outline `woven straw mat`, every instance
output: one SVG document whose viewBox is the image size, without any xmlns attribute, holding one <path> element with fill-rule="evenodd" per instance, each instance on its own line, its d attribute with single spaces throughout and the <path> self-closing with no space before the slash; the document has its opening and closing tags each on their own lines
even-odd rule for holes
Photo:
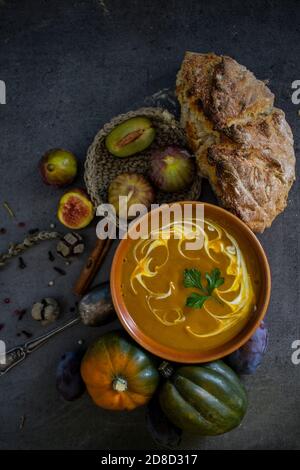
<svg viewBox="0 0 300 470">
<path fill-rule="evenodd" d="M 149 165 L 149 158 L 153 151 L 163 148 L 169 145 L 177 145 L 181 147 L 186 147 L 186 141 L 183 130 L 172 114 L 168 111 L 161 108 L 155 108 L 147 107 L 116 116 L 97 133 L 91 146 L 89 147 L 85 164 L 85 171 L 84 178 L 88 193 L 95 207 L 101 204 L 107 202 L 108 194 L 108 188 L 112 180 L 118 175 L 125 172 L 134 173 L 140 173 L 147 177 Z M 150 118 L 156 129 L 156 135 L 152 144 L 144 151 L 129 157 L 116 157 L 110 154 L 106 148 L 105 143 L 106 136 L 110 133 L 113 128 L 124 121 L 136 116 L 144 116 Z M 184 192 L 167 193 L 156 190 L 156 202 L 161 204 L 183 200 L 198 200 L 201 190 L 201 175 L 197 173 L 192 185 Z"/>
</svg>

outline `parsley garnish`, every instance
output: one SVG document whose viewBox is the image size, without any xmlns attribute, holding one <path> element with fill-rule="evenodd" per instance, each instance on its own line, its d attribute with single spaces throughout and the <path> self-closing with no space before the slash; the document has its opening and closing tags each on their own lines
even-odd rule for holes
<svg viewBox="0 0 300 470">
<path fill-rule="evenodd" d="M 195 288 L 199 289 L 201 293 L 197 293 L 195 292 L 188 296 L 186 300 L 186 306 L 194 308 L 202 308 L 206 300 L 212 298 L 219 302 L 219 299 L 213 295 L 213 291 L 224 283 L 224 279 L 221 275 L 221 271 L 217 268 L 213 269 L 210 273 L 205 273 L 206 285 L 204 288 L 201 277 L 201 272 L 195 268 L 190 269 L 184 269 L 184 287 L 189 288 Z"/>
</svg>

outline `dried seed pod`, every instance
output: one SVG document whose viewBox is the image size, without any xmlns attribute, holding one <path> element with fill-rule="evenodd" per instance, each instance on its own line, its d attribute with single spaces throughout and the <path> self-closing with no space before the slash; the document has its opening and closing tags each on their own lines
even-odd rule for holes
<svg viewBox="0 0 300 470">
<path fill-rule="evenodd" d="M 70 232 L 65 235 L 59 242 L 56 249 L 58 254 L 62 256 L 64 258 L 68 258 L 74 256 L 76 256 L 82 253 L 83 253 L 85 247 L 83 242 L 83 238 L 79 234 L 74 232 Z"/>
<path fill-rule="evenodd" d="M 43 298 L 40 302 L 36 302 L 32 307 L 31 313 L 34 320 L 41 321 L 42 325 L 46 325 L 51 323 L 55 321 L 58 317 L 60 313 L 60 308 L 58 303 L 55 299 L 51 298 Z"/>
</svg>

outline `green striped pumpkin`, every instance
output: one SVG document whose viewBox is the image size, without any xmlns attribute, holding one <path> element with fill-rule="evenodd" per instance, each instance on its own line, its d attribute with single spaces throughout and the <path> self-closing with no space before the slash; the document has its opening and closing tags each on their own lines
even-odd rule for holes
<svg viewBox="0 0 300 470">
<path fill-rule="evenodd" d="M 173 424 L 184 430 L 206 436 L 223 434 L 238 426 L 241 422 L 247 410 L 247 397 L 246 392 L 237 375 L 226 364 L 221 361 L 216 361 L 210 363 L 194 366 L 185 366 L 179 367 L 171 377 L 164 384 L 160 392 L 160 403 L 163 411 Z"/>
</svg>

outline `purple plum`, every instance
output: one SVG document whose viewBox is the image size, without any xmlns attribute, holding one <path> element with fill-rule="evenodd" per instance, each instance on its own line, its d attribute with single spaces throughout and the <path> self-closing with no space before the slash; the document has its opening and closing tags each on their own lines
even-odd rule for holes
<svg viewBox="0 0 300 470">
<path fill-rule="evenodd" d="M 165 448 L 173 449 L 179 446 L 181 439 L 182 435 L 182 431 L 170 422 L 163 412 L 160 405 L 157 393 L 152 398 L 147 407 L 146 414 L 146 425 L 149 432 L 155 442 L 159 445 Z"/>
<path fill-rule="evenodd" d="M 230 354 L 226 359 L 227 364 L 233 368 L 237 373 L 242 374 L 253 374 L 260 365 L 267 348 L 268 340 L 268 330 L 263 321 L 257 329 L 253 335 L 248 342 L 244 344 L 241 348 Z"/>
<path fill-rule="evenodd" d="M 56 375 L 56 387 L 60 394 L 64 399 L 68 401 L 72 401 L 78 398 L 82 395 L 85 390 L 85 386 L 80 373 L 80 368 L 83 352 L 81 351 L 77 351 L 73 352 L 66 352 L 61 358 L 57 368 Z"/>
</svg>

